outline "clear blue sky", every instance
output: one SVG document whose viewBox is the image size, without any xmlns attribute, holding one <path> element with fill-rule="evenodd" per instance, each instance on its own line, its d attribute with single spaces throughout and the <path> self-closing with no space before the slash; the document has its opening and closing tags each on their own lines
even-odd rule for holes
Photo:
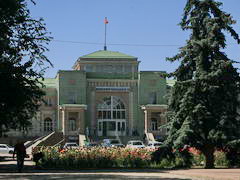
<svg viewBox="0 0 240 180">
<path fill-rule="evenodd" d="M 70 70 L 75 61 L 81 56 L 103 49 L 104 37 L 104 18 L 107 17 L 109 22 L 107 26 L 107 42 L 108 50 L 117 51 L 137 57 L 140 62 L 140 70 L 146 71 L 151 70 L 158 70 L 171 72 L 177 67 L 178 63 L 165 62 L 165 58 L 174 56 L 178 52 L 178 48 L 184 45 L 188 37 L 188 32 L 183 32 L 177 24 L 180 22 L 186 0 L 38 0 L 36 6 L 28 4 L 33 18 L 43 17 L 45 21 L 48 31 L 52 33 L 51 35 L 54 39 L 48 47 L 50 51 L 46 54 L 54 65 L 54 67 L 47 70 L 45 77 L 55 77 L 58 70 Z M 236 31 L 240 34 L 240 0 L 220 0 L 223 4 L 222 9 L 232 15 L 237 22 L 234 26 Z M 232 38 L 227 41 L 229 44 L 226 52 L 230 58 L 240 61 L 240 47 Z M 109 45 L 111 44 L 126 44 L 149 45 L 160 45 L 158 46 L 140 46 L 118 45 Z M 73 42 L 58 42 L 60 41 L 71 41 Z M 88 42 L 86 43 L 73 43 L 75 42 Z M 88 43 L 97 43 L 95 44 L 86 44 Z"/>
</svg>

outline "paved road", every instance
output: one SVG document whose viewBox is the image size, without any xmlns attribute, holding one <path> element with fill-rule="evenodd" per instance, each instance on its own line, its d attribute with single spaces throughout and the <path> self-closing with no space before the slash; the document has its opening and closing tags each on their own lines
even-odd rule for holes
<svg viewBox="0 0 240 180">
<path fill-rule="evenodd" d="M 108 172 L 110 173 L 36 173 L 8 174 L 0 174 L 0 179 L 3 180 L 21 179 L 28 180 L 32 179 L 37 180 L 53 179 L 64 180 L 69 179 L 67 180 L 84 179 L 89 180 L 93 179 L 116 180 L 136 179 L 141 180 L 147 179 L 156 180 L 194 180 L 189 178 L 184 178 L 183 176 L 173 175 L 161 173 L 141 173 L 137 172 L 133 173 L 134 172 L 128 173 L 124 172 L 120 173 L 112 173 Z"/>
<path fill-rule="evenodd" d="M 12 158 L 7 158 L 3 161 L 0 160 L 0 180 L 6 180 L 19 179 L 28 180 L 32 179 L 36 180 L 51 179 L 65 180 L 68 179 L 87 179 L 85 180 L 94 179 L 108 180 L 113 179 L 139 179 L 137 180 L 147 179 L 156 180 L 154 179 L 165 180 L 240 180 L 240 169 L 200 169 L 178 170 L 165 170 L 143 169 L 115 169 L 93 170 L 81 170 L 73 171 L 65 170 L 67 171 L 59 170 L 45 170 L 35 169 L 34 164 L 30 159 L 25 160 L 25 165 L 23 173 L 16 173 L 16 161 L 13 161 Z"/>
<path fill-rule="evenodd" d="M 16 173 L 16 161 L 13 161 L 12 158 L 6 158 L 5 160 L 0 162 L 0 180 L 4 180 L 19 179 L 27 180 L 34 179 L 34 180 L 53 179 L 63 180 L 70 179 L 87 179 L 85 180 L 94 179 L 100 179 L 104 180 L 117 179 L 139 179 L 137 180 L 147 179 L 156 180 L 154 179 L 167 180 L 196 180 L 191 178 L 181 175 L 170 174 L 163 171 L 145 169 L 147 170 L 137 169 L 115 169 L 93 170 L 82 170 L 74 171 L 66 170 L 68 171 L 58 170 L 45 170 L 35 169 L 34 164 L 30 159 L 25 160 L 25 165 L 23 173 Z"/>
</svg>

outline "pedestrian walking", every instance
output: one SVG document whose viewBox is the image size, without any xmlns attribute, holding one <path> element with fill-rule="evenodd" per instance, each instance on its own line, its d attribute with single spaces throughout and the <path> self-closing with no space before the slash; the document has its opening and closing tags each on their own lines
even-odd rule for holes
<svg viewBox="0 0 240 180">
<path fill-rule="evenodd" d="M 18 172 L 22 172 L 22 171 L 24 164 L 24 159 L 26 156 L 26 147 L 25 147 L 23 142 L 20 142 L 15 145 L 13 155 L 13 160 L 16 153 L 17 161 L 17 166 Z"/>
</svg>

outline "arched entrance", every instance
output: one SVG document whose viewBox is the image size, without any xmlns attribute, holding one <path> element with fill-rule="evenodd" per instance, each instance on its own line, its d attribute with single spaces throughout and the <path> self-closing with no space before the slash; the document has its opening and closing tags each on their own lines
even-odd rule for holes
<svg viewBox="0 0 240 180">
<path fill-rule="evenodd" d="M 104 97 L 101 103 L 97 105 L 97 111 L 98 131 L 98 136 L 125 136 L 126 134 L 126 110 L 124 104 L 120 98 L 116 96 L 106 96 L 108 97 Z"/>
</svg>

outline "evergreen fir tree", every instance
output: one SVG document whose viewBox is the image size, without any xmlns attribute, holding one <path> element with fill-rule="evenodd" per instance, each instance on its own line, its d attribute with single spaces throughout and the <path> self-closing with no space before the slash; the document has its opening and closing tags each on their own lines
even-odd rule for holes
<svg viewBox="0 0 240 180">
<path fill-rule="evenodd" d="M 166 142 L 174 148 L 181 148 L 186 144 L 196 148 L 202 152 L 205 157 L 205 168 L 214 168 L 214 151 L 218 148 L 225 149 L 240 142 L 240 121 L 238 117 L 237 109 L 239 105 L 238 99 L 240 78 L 236 68 L 233 67 L 234 61 L 228 58 L 223 50 L 226 46 L 225 32 L 227 32 L 240 44 L 240 39 L 232 27 L 235 22 L 230 15 L 220 9 L 222 3 L 211 0 L 188 0 L 185 7 L 183 17 L 180 25 L 182 29 L 191 31 L 190 37 L 185 46 L 181 48 L 179 53 L 172 58 L 167 58 L 167 60 L 172 61 L 180 60 L 180 66 L 172 73 L 168 76 L 175 77 L 177 81 L 172 90 L 171 98 L 169 108 L 171 116 L 168 123 L 169 132 Z"/>
</svg>

